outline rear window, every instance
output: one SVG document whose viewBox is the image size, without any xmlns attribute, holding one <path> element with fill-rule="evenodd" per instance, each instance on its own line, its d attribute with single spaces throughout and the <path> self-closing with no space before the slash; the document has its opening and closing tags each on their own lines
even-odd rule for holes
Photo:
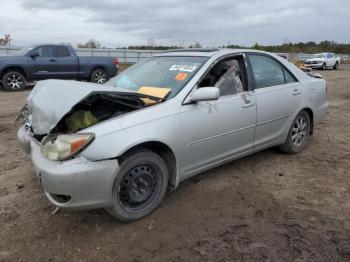
<svg viewBox="0 0 350 262">
<path fill-rule="evenodd" d="M 68 48 L 64 46 L 57 46 L 53 47 L 53 56 L 56 57 L 69 57 L 70 55 Z"/>
</svg>

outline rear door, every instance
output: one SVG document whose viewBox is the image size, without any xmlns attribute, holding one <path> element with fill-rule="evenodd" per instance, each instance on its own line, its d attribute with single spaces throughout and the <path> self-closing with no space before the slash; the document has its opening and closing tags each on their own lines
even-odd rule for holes
<svg viewBox="0 0 350 262">
<path fill-rule="evenodd" d="M 52 76 L 52 78 L 61 79 L 77 79 L 78 75 L 78 63 L 77 58 L 74 54 L 69 51 L 68 47 L 64 46 L 53 46 L 53 56 L 51 60 L 50 61 L 54 72 Z"/>
<path fill-rule="evenodd" d="M 257 147 L 263 146 L 275 143 L 281 140 L 284 131 L 289 128 L 292 119 L 296 114 L 300 107 L 301 101 L 301 94 L 302 90 L 298 81 L 278 60 L 266 54 L 254 53 L 248 53 L 250 66 L 255 84 L 254 92 L 256 97 L 257 109 L 257 124 L 255 133 L 254 146 Z"/>
</svg>

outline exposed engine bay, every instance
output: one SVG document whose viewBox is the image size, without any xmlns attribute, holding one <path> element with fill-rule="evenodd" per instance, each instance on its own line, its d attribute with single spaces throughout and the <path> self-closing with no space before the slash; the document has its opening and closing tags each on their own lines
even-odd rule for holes
<svg viewBox="0 0 350 262">
<path fill-rule="evenodd" d="M 93 125 L 111 118 L 143 108 L 151 105 L 147 105 L 144 101 L 144 95 L 127 95 L 108 92 L 97 92 L 89 95 L 73 107 L 58 123 L 55 128 L 51 130 L 50 134 L 59 133 L 73 133 Z M 145 96 L 149 99 L 151 97 Z M 153 98 L 154 101 L 157 98 Z"/>
</svg>

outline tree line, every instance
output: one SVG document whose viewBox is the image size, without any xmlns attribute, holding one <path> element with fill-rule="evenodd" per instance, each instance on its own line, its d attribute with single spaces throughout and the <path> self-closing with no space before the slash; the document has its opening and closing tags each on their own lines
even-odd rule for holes
<svg viewBox="0 0 350 262">
<path fill-rule="evenodd" d="M 332 41 L 325 40 L 318 43 L 312 41 L 308 42 L 289 43 L 285 43 L 280 45 L 261 45 L 257 43 L 253 46 L 249 46 L 233 45 L 234 44 L 220 46 L 220 48 L 236 48 L 253 49 L 271 52 L 282 53 L 298 53 L 302 52 L 306 53 L 310 53 L 331 52 L 339 54 L 346 54 L 350 53 L 350 44 L 345 44 L 339 43 Z M 130 49 L 153 50 L 158 50 L 177 49 L 184 48 L 179 46 L 162 46 L 154 45 L 156 46 L 143 45 L 138 46 L 133 46 L 125 47 L 123 48 Z M 202 46 L 199 42 L 195 42 L 195 44 L 191 44 L 188 48 L 197 48 Z"/>
<path fill-rule="evenodd" d="M 338 43 L 334 41 L 325 40 L 318 43 L 312 41 L 308 42 L 289 43 L 285 43 L 280 45 L 261 45 L 257 43 L 254 45 L 249 47 L 245 46 L 230 44 L 225 46 L 219 46 L 222 48 L 244 48 L 261 50 L 270 52 L 283 53 L 298 53 L 302 52 L 306 53 L 310 53 L 331 52 L 339 54 L 350 54 L 350 43 L 346 44 L 342 43 Z M 121 47 L 124 49 L 154 50 L 160 50 L 179 49 L 184 48 L 183 46 L 171 45 L 156 45 L 153 38 L 151 42 L 150 39 L 146 45 L 131 45 L 127 47 Z M 82 48 L 106 48 L 101 46 L 100 42 L 94 39 L 91 39 L 86 42 L 77 44 L 77 47 Z M 0 36 L 0 45 L 11 45 L 11 39 L 10 34 L 6 34 L 2 39 Z M 197 40 L 193 43 L 185 48 L 201 48 L 202 46 Z"/>
<path fill-rule="evenodd" d="M 290 53 L 301 53 L 299 52 L 310 53 L 331 52 L 339 54 L 343 54 L 350 53 L 350 44 L 343 44 L 332 41 L 325 40 L 318 43 L 312 41 L 304 43 L 305 42 L 293 43 L 285 43 L 281 45 L 265 45 L 267 46 L 256 44 L 250 48 L 260 50 L 271 52 Z M 234 46 L 227 46 L 228 48 L 232 48 Z"/>
</svg>

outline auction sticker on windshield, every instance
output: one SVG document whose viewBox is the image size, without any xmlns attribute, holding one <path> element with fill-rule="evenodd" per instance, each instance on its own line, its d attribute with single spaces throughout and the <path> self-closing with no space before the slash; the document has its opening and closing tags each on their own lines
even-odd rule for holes
<svg viewBox="0 0 350 262">
<path fill-rule="evenodd" d="M 182 81 L 186 79 L 187 75 L 186 73 L 178 73 L 175 78 L 175 80 L 180 81 Z"/>
<path fill-rule="evenodd" d="M 172 65 L 169 70 L 172 71 L 181 71 L 188 72 L 192 72 L 198 67 L 191 65 Z"/>
</svg>

